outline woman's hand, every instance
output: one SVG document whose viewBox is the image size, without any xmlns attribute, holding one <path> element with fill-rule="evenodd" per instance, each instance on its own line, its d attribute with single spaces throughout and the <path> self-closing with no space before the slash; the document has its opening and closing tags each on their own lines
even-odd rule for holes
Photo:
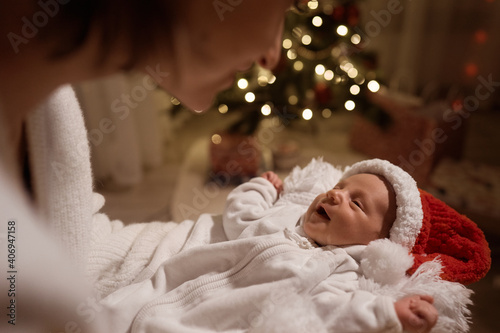
<svg viewBox="0 0 500 333">
<path fill-rule="evenodd" d="M 283 189 L 283 182 L 276 173 L 275 173 L 271 171 L 266 171 L 268 172 L 264 172 L 261 176 L 262 177 L 269 181 L 275 188 L 277 190 L 278 194 L 279 195 Z"/>
<path fill-rule="evenodd" d="M 424 333 L 428 333 L 436 323 L 438 318 L 438 313 L 433 304 L 434 300 L 432 296 L 424 295 L 415 295 L 406 297 L 394 303 L 396 312 L 405 332 Z"/>
</svg>

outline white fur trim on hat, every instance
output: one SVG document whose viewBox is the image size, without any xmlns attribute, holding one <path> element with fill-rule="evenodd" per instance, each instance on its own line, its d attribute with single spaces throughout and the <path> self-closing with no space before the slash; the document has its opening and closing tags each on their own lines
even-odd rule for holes
<svg viewBox="0 0 500 333">
<path fill-rule="evenodd" d="M 411 251 L 422 227 L 423 213 L 420 195 L 416 182 L 409 174 L 399 167 L 387 161 L 379 159 L 372 159 L 356 163 L 346 169 L 342 177 L 342 179 L 361 173 L 367 173 L 379 175 L 385 178 L 392 186 L 396 195 L 396 203 L 397 207 L 396 214 L 396 218 L 390 231 L 390 240 L 405 247 L 409 251 Z"/>
</svg>

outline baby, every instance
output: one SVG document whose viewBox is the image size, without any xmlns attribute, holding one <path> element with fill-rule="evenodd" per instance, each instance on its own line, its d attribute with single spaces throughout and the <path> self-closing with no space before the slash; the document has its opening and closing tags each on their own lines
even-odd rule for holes
<svg viewBox="0 0 500 333">
<path fill-rule="evenodd" d="M 384 177 L 375 174 L 361 173 L 343 179 L 333 188 L 325 193 L 319 194 L 313 201 L 304 215 L 302 226 L 306 235 L 319 246 L 333 245 L 337 246 L 366 245 L 374 240 L 388 237 L 390 229 L 396 218 L 396 196 L 392 187 Z M 426 295 L 416 295 L 401 299 L 394 304 L 395 309 L 404 330 L 411 332 L 429 332 L 437 321 L 438 313 L 433 304 L 433 297 Z M 283 187 L 283 182 L 275 172 L 268 171 L 260 176 L 271 182 L 279 194 Z"/>
</svg>

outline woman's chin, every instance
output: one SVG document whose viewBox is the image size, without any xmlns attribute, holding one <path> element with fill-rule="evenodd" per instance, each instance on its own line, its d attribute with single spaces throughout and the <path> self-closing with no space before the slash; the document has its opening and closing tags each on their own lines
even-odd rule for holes
<svg viewBox="0 0 500 333">
<path fill-rule="evenodd" d="M 201 113 L 205 112 L 213 106 L 215 96 L 205 96 L 199 95 L 197 96 L 191 96 L 187 98 L 177 97 L 184 107 L 185 107 L 197 113 Z"/>
</svg>

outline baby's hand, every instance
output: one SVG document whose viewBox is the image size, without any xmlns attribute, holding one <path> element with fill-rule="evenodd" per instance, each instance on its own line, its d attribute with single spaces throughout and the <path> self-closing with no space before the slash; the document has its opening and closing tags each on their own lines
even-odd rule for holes
<svg viewBox="0 0 500 333">
<path fill-rule="evenodd" d="M 434 300 L 431 296 L 425 295 L 415 295 L 406 297 L 394 303 L 396 312 L 405 332 L 428 333 L 436 323 L 438 318 L 438 313 L 436 309 L 433 305 Z"/>
<path fill-rule="evenodd" d="M 276 189 L 278 193 L 279 194 L 280 194 L 283 188 L 283 182 L 276 173 L 275 173 L 271 171 L 266 171 L 268 172 L 264 172 L 261 176 L 267 180 L 272 183 L 272 184 Z"/>
</svg>

